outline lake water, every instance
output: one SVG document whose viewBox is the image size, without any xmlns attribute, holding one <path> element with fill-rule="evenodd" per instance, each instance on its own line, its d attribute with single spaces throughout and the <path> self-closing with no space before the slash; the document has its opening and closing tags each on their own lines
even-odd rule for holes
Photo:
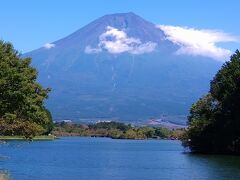
<svg viewBox="0 0 240 180">
<path fill-rule="evenodd" d="M 53 141 L 39 141 L 30 143 L 26 142 L 10 142 L 5 144 L 1 144 L 0 151 L 1 158 L 0 163 L 0 168 L 8 171 L 12 179 L 17 179 L 21 180 L 28 179 L 75 180 L 79 179 L 88 180 L 94 179 L 95 180 L 134 180 L 142 179 L 151 180 L 166 179 L 173 180 L 175 179 L 180 180 L 184 179 L 188 180 L 193 179 L 205 180 L 240 179 L 240 157 L 233 156 L 199 155 L 193 155 L 185 152 L 179 141 L 162 140 L 115 140 L 107 138 L 89 138 L 71 137 L 69 138 L 63 138 Z"/>
</svg>

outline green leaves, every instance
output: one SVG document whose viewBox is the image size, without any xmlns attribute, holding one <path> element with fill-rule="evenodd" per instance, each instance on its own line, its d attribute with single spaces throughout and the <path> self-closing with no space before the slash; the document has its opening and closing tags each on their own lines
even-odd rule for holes
<svg viewBox="0 0 240 180">
<path fill-rule="evenodd" d="M 32 139 L 34 136 L 42 134 L 44 132 L 44 128 L 38 124 L 27 121 L 17 119 L 13 119 L 15 120 L 11 122 L 7 121 L 6 123 L 6 119 L 0 119 L 0 135 L 9 136 L 19 136 L 19 135 L 23 136 L 28 139 Z"/>
<path fill-rule="evenodd" d="M 50 89 L 43 88 L 40 84 L 36 82 L 38 72 L 34 68 L 30 66 L 31 62 L 31 58 L 21 58 L 19 53 L 15 50 L 11 44 L 6 42 L 0 41 L 0 119 L 5 120 L 17 121 L 22 121 L 31 123 L 36 124 L 48 131 L 47 125 L 52 124 L 52 120 L 44 106 L 44 101 L 48 96 Z M 30 125 L 26 124 L 28 128 L 32 128 Z"/>
<path fill-rule="evenodd" d="M 212 153 L 240 153 L 240 141 L 238 141 L 240 134 L 240 52 L 237 50 L 231 57 L 230 61 L 225 63 L 215 76 L 211 82 L 210 87 L 211 85 L 209 94 L 205 96 L 192 106 L 188 120 L 189 126 L 188 130 L 185 133 L 183 141 L 183 144 L 189 146 L 192 151 Z"/>
</svg>

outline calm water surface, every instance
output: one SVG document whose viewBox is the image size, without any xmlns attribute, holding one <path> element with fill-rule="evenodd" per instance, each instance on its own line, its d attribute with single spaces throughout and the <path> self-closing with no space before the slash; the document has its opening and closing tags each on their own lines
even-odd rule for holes
<svg viewBox="0 0 240 180">
<path fill-rule="evenodd" d="M 187 179 L 185 180 L 194 179 L 205 180 L 240 179 L 240 157 L 228 156 L 221 156 L 193 155 L 185 153 L 179 141 L 157 140 L 116 140 L 105 138 L 89 138 L 72 137 L 68 138 L 63 138 L 53 141 L 41 141 L 29 143 L 27 142 L 11 142 L 0 145 L 0 154 L 2 158 L 0 160 L 0 168 L 8 171 L 12 179 L 17 179 L 21 180 L 28 179 L 74 180 L 80 179 L 87 180 L 91 179 L 102 180 L 120 180 L 124 179 L 129 180 L 147 179 L 151 180 L 160 179 L 178 180 Z"/>
</svg>

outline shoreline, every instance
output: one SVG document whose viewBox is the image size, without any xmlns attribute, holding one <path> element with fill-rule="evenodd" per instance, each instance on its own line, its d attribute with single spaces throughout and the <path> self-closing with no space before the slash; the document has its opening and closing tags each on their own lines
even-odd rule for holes
<svg viewBox="0 0 240 180">
<path fill-rule="evenodd" d="M 36 136 L 31 139 L 27 139 L 26 137 L 22 136 L 0 136 L 0 141 L 51 141 L 57 138 L 55 137 L 57 136 L 51 135 L 47 135 L 49 136 Z"/>
<path fill-rule="evenodd" d="M 29 140 L 22 136 L 0 136 L 0 141 L 52 141 L 56 139 L 59 139 L 63 137 L 67 138 L 74 137 L 91 138 L 107 138 L 117 140 L 171 140 L 175 141 L 176 140 L 180 140 L 177 138 L 162 138 L 158 137 L 154 138 L 115 138 L 108 136 L 90 136 L 72 135 L 68 135 L 64 134 L 66 135 L 62 135 L 54 136 L 56 135 L 46 136 L 37 136 L 32 139 Z"/>
<path fill-rule="evenodd" d="M 75 137 L 90 138 L 107 138 L 117 140 L 180 140 L 177 138 L 163 138 L 159 137 L 145 138 L 116 138 L 109 136 L 94 135 L 88 136 L 79 135 L 71 134 L 64 134 L 60 135 L 56 135 L 56 138 L 54 139 L 58 139 L 62 137 L 67 137 L 65 138 L 71 137 Z"/>
</svg>

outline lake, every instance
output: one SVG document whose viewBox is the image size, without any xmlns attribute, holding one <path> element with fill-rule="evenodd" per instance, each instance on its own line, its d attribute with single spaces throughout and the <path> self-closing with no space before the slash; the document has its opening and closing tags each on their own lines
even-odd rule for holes
<svg viewBox="0 0 240 180">
<path fill-rule="evenodd" d="M 80 179 L 87 180 L 91 179 L 98 180 L 133 180 L 137 179 L 150 180 L 166 179 L 172 180 L 177 179 L 210 180 L 214 179 L 218 180 L 225 179 L 240 179 L 240 157 L 228 156 L 204 155 L 195 155 L 186 153 L 184 149 L 179 141 L 163 140 L 116 140 L 108 138 L 93 138 L 67 137 L 52 141 L 20 142 L 15 141 L 0 145 L 0 168 L 9 172 L 11 178 L 22 180 L 28 179 L 75 180 Z"/>
</svg>

